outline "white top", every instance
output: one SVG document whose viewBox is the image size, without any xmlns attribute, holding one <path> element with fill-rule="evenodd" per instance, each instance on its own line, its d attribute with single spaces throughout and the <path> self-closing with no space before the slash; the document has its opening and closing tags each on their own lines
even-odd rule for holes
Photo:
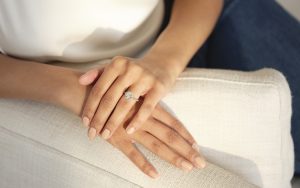
<svg viewBox="0 0 300 188">
<path fill-rule="evenodd" d="M 142 49 L 157 33 L 163 18 L 163 1 L 159 0 L 0 0 L 0 51 L 5 54 L 40 61 L 51 61 L 55 60 L 71 62 L 85 62 L 108 58 L 118 55 L 131 55 L 136 53 Z"/>
</svg>

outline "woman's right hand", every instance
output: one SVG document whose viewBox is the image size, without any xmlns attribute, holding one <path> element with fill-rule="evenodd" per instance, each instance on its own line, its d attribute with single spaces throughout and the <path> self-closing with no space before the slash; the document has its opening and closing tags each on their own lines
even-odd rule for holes
<svg viewBox="0 0 300 188">
<path fill-rule="evenodd" d="M 140 169 L 146 174 L 151 177 L 155 178 L 159 175 L 153 166 L 134 145 L 135 141 L 141 144 L 149 150 L 163 159 L 169 162 L 175 166 L 185 171 L 189 171 L 193 169 L 193 167 L 200 168 L 205 168 L 205 160 L 198 151 L 195 146 L 195 141 L 193 137 L 181 123 L 158 104 L 151 116 L 141 127 L 142 128 L 130 135 L 126 133 L 126 127 L 140 106 L 140 103 L 136 103 L 135 107 L 130 112 L 123 122 L 121 126 L 117 129 L 115 134 L 110 138 L 107 141 L 120 150 Z"/>
</svg>

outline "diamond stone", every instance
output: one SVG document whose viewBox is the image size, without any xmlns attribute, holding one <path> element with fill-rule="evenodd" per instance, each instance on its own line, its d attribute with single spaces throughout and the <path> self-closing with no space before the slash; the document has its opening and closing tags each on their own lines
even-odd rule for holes
<svg viewBox="0 0 300 188">
<path fill-rule="evenodd" d="M 127 91 L 123 94 L 125 95 L 125 99 L 128 100 L 132 98 L 133 98 L 133 94 L 129 91 Z"/>
</svg>

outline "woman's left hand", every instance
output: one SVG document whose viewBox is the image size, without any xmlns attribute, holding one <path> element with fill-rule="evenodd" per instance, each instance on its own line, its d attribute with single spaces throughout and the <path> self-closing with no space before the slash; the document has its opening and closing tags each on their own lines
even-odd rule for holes
<svg viewBox="0 0 300 188">
<path fill-rule="evenodd" d="M 88 85 L 96 80 L 83 109 L 82 114 L 83 122 L 85 126 L 89 127 L 89 138 L 92 139 L 101 132 L 101 136 L 105 139 L 110 138 L 134 105 L 139 97 L 143 97 L 143 103 L 128 126 L 126 130 L 128 134 L 131 134 L 139 128 L 149 117 L 160 100 L 171 88 L 175 81 L 176 76 L 162 67 L 158 66 L 163 64 L 162 62 L 157 63 L 152 59 L 147 58 L 135 59 L 121 56 L 117 56 L 108 64 L 106 66 L 99 69 L 92 69 L 81 76 L 79 80 L 80 84 L 84 85 Z M 127 90 L 134 95 L 134 98 L 127 99 L 124 94 Z"/>
</svg>

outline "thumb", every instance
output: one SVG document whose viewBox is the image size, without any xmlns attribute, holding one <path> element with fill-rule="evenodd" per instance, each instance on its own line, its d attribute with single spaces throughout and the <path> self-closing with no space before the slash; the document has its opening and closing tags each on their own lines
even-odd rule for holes
<svg viewBox="0 0 300 188">
<path fill-rule="evenodd" d="M 102 71 L 102 69 L 98 70 L 100 69 L 92 69 L 88 71 L 87 72 L 80 76 L 79 81 L 80 84 L 83 85 L 88 85 L 94 82 L 100 75 Z"/>
</svg>

